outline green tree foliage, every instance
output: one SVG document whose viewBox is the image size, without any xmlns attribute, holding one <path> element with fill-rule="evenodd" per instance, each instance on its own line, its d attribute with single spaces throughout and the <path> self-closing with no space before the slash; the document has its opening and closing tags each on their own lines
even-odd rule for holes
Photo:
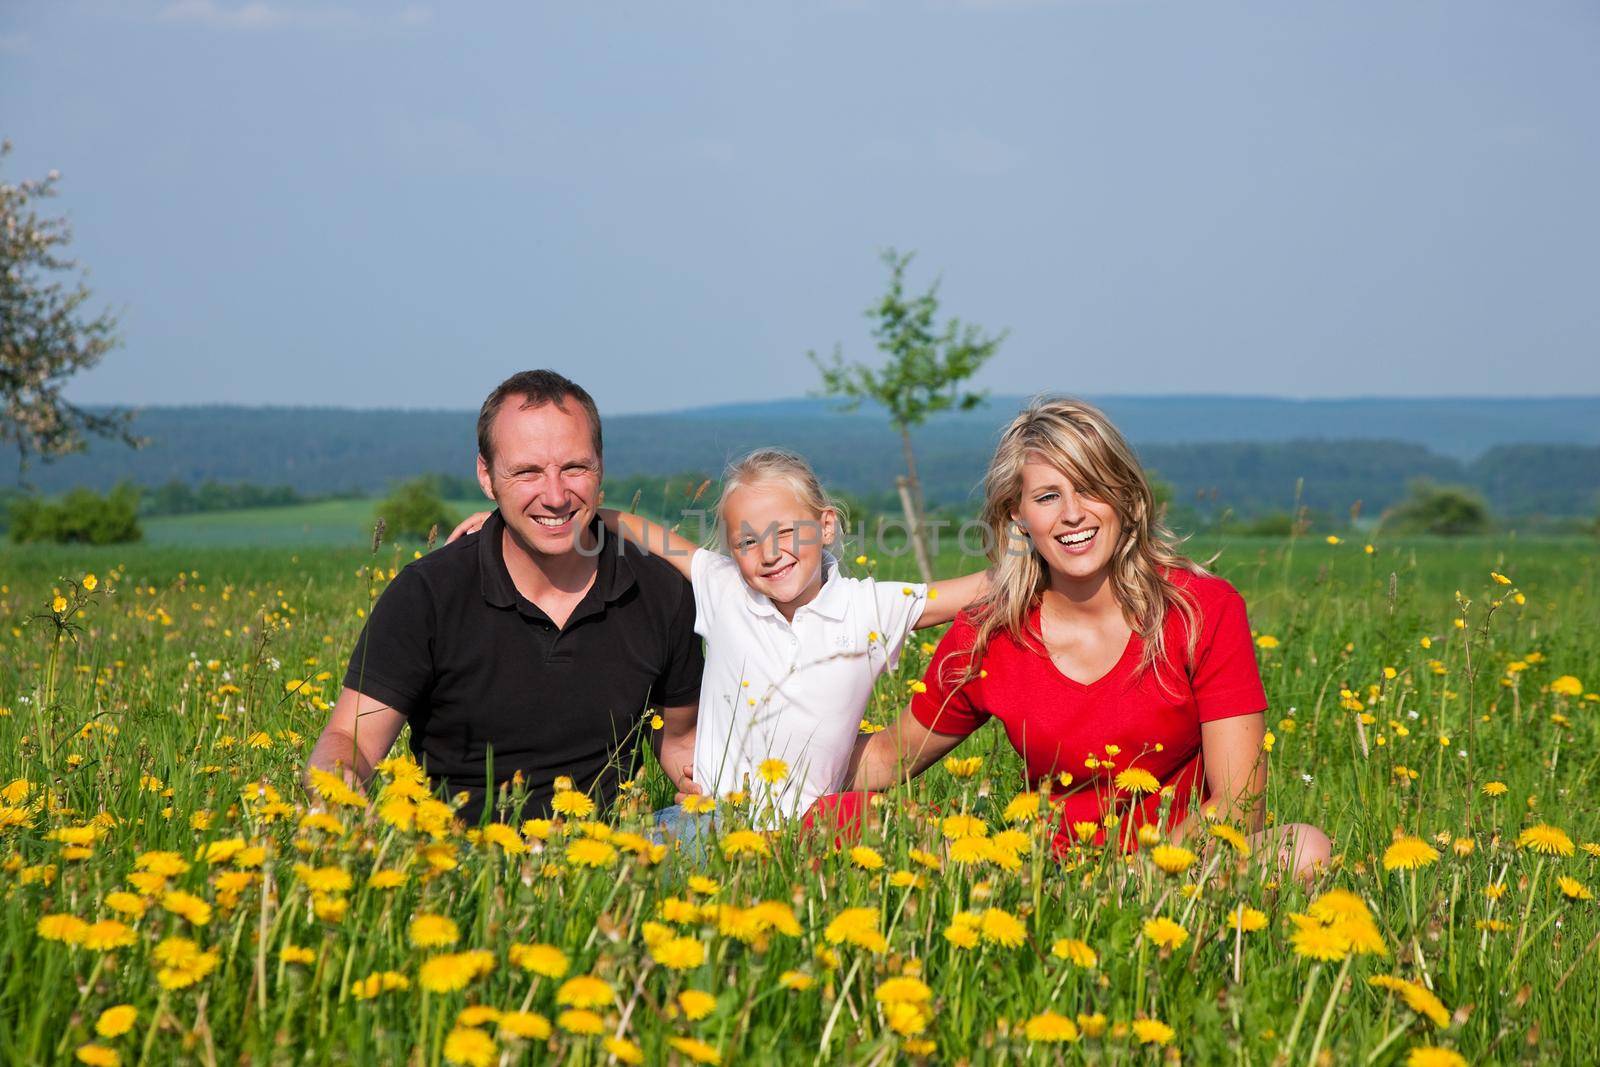
<svg viewBox="0 0 1600 1067">
<path fill-rule="evenodd" d="M 1411 495 L 1386 513 L 1380 524 L 1385 533 L 1424 534 L 1455 536 L 1485 532 L 1490 526 L 1490 514 L 1487 504 L 1473 489 L 1460 486 L 1441 485 L 1420 481 L 1413 485 Z"/>
<path fill-rule="evenodd" d="M 886 294 L 866 313 L 875 322 L 871 334 L 887 361 L 880 367 L 845 362 L 840 345 L 836 345 L 831 362 L 824 362 L 813 351 L 807 354 L 822 375 L 822 395 L 844 399 L 843 410 L 852 411 L 868 400 L 883 406 L 901 442 L 913 513 L 907 516 L 919 546 L 918 559 L 925 581 L 931 578 L 920 523 L 926 507 L 910 432 L 934 414 L 950 410 L 967 411 L 981 404 L 985 394 L 962 387 L 998 350 L 1006 332 L 986 337 L 979 327 L 951 318 L 941 327 L 935 322 L 939 307 L 937 279 L 922 295 L 910 296 L 905 291 L 905 273 L 914 255 L 889 249 L 881 256 L 891 275 Z"/>
<path fill-rule="evenodd" d="M 34 202 L 54 196 L 59 175 L 52 170 L 45 178 L 14 183 L 0 179 L 0 444 L 13 444 L 22 470 L 33 456 L 46 459 L 82 448 L 87 434 L 114 436 L 136 446 L 123 413 L 85 410 L 66 401 L 60 393 L 70 376 L 94 366 L 119 342 L 115 320 L 107 311 L 88 319 L 84 307 L 92 294 L 83 283 L 58 280 L 57 276 L 74 274 L 78 265 L 63 254 L 72 237 L 66 219 L 40 217 Z M 0 143 L 0 165 L 11 150 L 10 142 Z"/>
<path fill-rule="evenodd" d="M 104 495 L 86 488 L 73 489 L 57 500 L 48 501 L 35 497 L 24 497 L 12 502 L 9 536 L 16 543 L 47 542 L 101 545 L 134 542 L 143 538 L 138 518 L 140 490 L 125 482 Z"/>
<path fill-rule="evenodd" d="M 446 509 L 438 492 L 436 481 L 430 475 L 400 483 L 377 507 L 374 515 L 384 521 L 390 536 L 425 540 L 446 535 L 457 521 Z"/>
</svg>

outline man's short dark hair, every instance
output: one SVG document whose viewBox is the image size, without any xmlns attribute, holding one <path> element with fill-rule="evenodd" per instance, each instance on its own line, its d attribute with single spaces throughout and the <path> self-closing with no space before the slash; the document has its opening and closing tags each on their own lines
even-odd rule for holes
<svg viewBox="0 0 1600 1067">
<path fill-rule="evenodd" d="M 520 372 L 509 377 L 493 390 L 481 407 L 477 423 L 478 451 L 487 463 L 493 464 L 492 427 L 501 406 L 506 399 L 516 396 L 522 397 L 521 409 L 536 408 L 550 403 L 566 413 L 565 400 L 574 399 L 586 415 L 590 424 L 592 445 L 597 459 L 603 459 L 603 448 L 601 422 L 595 402 L 586 390 L 561 374 L 546 368 Z"/>
</svg>

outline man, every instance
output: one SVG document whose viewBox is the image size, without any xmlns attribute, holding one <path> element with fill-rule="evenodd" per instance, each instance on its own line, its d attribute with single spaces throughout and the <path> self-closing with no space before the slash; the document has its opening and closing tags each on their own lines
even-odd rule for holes
<svg viewBox="0 0 1600 1067">
<path fill-rule="evenodd" d="M 581 387 L 551 370 L 514 374 L 493 391 L 482 406 L 478 422 L 478 479 L 498 508 L 480 530 L 407 565 L 379 598 L 350 659 L 342 692 L 308 761 L 309 767 L 338 772 L 364 785 L 408 721 L 411 749 L 437 789 L 469 795 L 458 816 L 476 824 L 487 806 L 500 817 L 499 796 L 518 773 L 530 793 L 523 816 L 547 814 L 555 778 L 565 775 L 603 807 L 613 799 L 621 779 L 633 775 L 637 736 L 654 707 L 665 722 L 650 735 L 658 758 L 680 790 L 693 759 L 694 727 L 703 661 L 690 587 L 668 563 L 606 534 L 596 517 L 603 469 L 601 424 L 593 400 Z"/>
</svg>

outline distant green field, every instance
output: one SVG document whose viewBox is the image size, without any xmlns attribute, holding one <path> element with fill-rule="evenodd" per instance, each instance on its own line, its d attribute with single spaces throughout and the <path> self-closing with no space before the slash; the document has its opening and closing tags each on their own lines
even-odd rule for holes
<svg viewBox="0 0 1600 1067">
<path fill-rule="evenodd" d="M 370 541 L 379 501 L 367 499 L 346 499 L 291 506 L 151 517 L 142 520 L 146 543 L 157 546 L 354 546 Z M 447 509 L 459 519 L 485 505 L 484 500 L 446 502 Z"/>
</svg>

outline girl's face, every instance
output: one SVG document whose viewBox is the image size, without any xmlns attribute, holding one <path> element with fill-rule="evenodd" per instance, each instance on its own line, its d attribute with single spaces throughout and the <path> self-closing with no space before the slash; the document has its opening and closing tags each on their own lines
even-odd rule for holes
<svg viewBox="0 0 1600 1067">
<path fill-rule="evenodd" d="M 1078 582 L 1097 578 L 1106 572 L 1122 531 L 1121 519 L 1113 504 L 1081 493 L 1066 473 L 1038 458 L 1032 456 L 1023 468 L 1021 497 L 1012 517 L 1024 530 L 1051 573 L 1052 581 L 1063 580 Z"/>
<path fill-rule="evenodd" d="M 746 584 L 778 605 L 793 609 L 810 601 L 822 587 L 823 547 L 834 539 L 837 518 L 831 510 L 818 514 L 805 506 L 784 482 L 772 482 L 735 488 L 722 504 L 728 546 Z"/>
</svg>

